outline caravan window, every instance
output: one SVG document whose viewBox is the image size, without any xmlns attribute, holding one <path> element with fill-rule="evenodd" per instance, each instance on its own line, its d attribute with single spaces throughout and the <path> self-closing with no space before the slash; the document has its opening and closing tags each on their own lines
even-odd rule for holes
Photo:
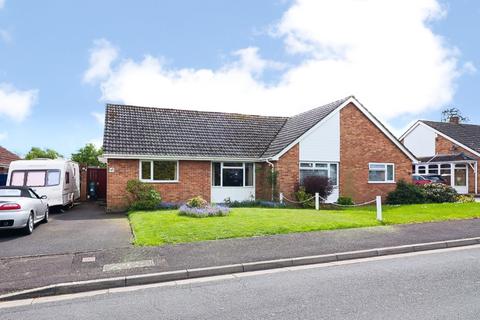
<svg viewBox="0 0 480 320">
<path fill-rule="evenodd" d="M 13 186 L 44 187 L 45 186 L 55 186 L 60 184 L 60 170 L 33 170 L 29 171 L 13 171 L 11 177 L 10 185 Z"/>
<path fill-rule="evenodd" d="M 47 186 L 55 186 L 60 184 L 60 171 L 58 170 L 49 170 L 47 176 Z"/>
<path fill-rule="evenodd" d="M 66 172 L 65 175 L 65 183 L 68 184 L 70 183 L 70 176 L 69 172 Z"/>
<path fill-rule="evenodd" d="M 28 171 L 27 174 L 26 182 L 26 186 L 33 187 L 38 187 L 45 186 L 46 175 L 46 171 Z"/>
<path fill-rule="evenodd" d="M 24 184 L 25 172 L 21 171 L 16 171 L 12 172 L 10 184 L 12 186 L 23 186 Z"/>
</svg>

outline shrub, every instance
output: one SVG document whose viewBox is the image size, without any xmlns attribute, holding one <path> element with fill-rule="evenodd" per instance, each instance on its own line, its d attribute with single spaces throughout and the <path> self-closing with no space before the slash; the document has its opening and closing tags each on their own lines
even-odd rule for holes
<svg viewBox="0 0 480 320">
<path fill-rule="evenodd" d="M 342 196 L 338 198 L 337 203 L 337 204 L 342 205 L 348 206 L 350 205 L 354 205 L 354 203 L 351 197 L 346 197 Z"/>
<path fill-rule="evenodd" d="M 459 195 L 457 198 L 457 202 L 462 203 L 468 203 L 475 202 L 475 200 L 474 196 L 470 195 Z"/>
<path fill-rule="evenodd" d="M 287 206 L 283 203 L 271 201 L 257 200 L 234 201 L 230 201 L 230 199 L 226 199 L 224 205 L 229 207 L 232 208 L 250 207 L 252 208 L 256 207 L 263 208 L 284 208 Z"/>
<path fill-rule="evenodd" d="M 412 184 L 410 184 L 402 180 L 397 183 L 396 189 L 388 194 L 386 201 L 387 204 L 416 204 L 425 202 L 424 190 L 422 188 Z"/>
<path fill-rule="evenodd" d="M 458 197 L 456 190 L 451 187 L 444 184 L 436 183 L 428 184 L 423 185 L 424 195 L 426 202 L 436 203 L 456 202 Z"/>
<path fill-rule="evenodd" d="M 306 193 L 313 195 L 316 193 L 319 193 L 320 199 L 325 199 L 331 194 L 333 190 L 333 186 L 332 186 L 328 177 L 322 176 L 308 176 L 303 179 L 302 185 L 300 185 L 304 187 Z"/>
<path fill-rule="evenodd" d="M 142 182 L 138 180 L 128 180 L 126 190 L 129 192 L 131 200 L 130 210 L 156 210 L 161 203 L 161 197 L 159 193 L 150 185 Z"/>
<path fill-rule="evenodd" d="M 186 203 L 188 207 L 193 208 L 205 208 L 208 206 L 208 202 L 200 196 L 196 196 L 188 200 L 187 203 Z"/>
<path fill-rule="evenodd" d="M 311 194 L 307 193 L 305 187 L 302 186 L 301 185 L 295 193 L 296 202 L 297 201 L 298 201 L 300 206 L 304 208 L 313 208 L 315 205 L 315 199 L 310 199 L 314 196 Z"/>
<path fill-rule="evenodd" d="M 184 215 L 186 216 L 200 218 L 216 216 L 226 216 L 230 212 L 229 208 L 225 206 L 215 205 L 208 205 L 205 207 L 191 207 L 186 204 L 179 207 L 179 215 Z"/>
</svg>

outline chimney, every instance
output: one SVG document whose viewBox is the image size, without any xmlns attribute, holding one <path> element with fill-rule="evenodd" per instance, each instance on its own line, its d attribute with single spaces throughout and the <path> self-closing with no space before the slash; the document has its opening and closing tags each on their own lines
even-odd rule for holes
<svg viewBox="0 0 480 320">
<path fill-rule="evenodd" d="M 449 118 L 449 122 L 453 124 L 457 124 L 457 126 L 460 122 L 460 120 L 459 116 L 452 116 Z"/>
</svg>

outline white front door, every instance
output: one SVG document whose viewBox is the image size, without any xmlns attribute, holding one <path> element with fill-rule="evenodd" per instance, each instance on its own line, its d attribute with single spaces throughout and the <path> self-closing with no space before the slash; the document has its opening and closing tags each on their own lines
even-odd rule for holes
<svg viewBox="0 0 480 320">
<path fill-rule="evenodd" d="M 468 194 L 468 166 L 465 164 L 456 164 L 454 169 L 452 182 L 453 186 L 458 193 L 461 194 Z"/>
</svg>

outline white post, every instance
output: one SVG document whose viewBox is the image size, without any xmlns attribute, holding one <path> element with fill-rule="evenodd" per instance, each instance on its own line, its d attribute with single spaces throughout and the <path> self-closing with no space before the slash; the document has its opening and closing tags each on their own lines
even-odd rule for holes
<svg viewBox="0 0 480 320">
<path fill-rule="evenodd" d="M 474 168 L 475 174 L 475 195 L 479 194 L 478 193 L 478 162 L 475 162 Z"/>
<path fill-rule="evenodd" d="M 315 193 L 315 209 L 318 210 L 320 209 L 319 193 Z"/>
<path fill-rule="evenodd" d="M 284 197 L 283 193 L 280 193 L 279 196 L 279 200 L 282 205 L 284 202 Z"/>
<path fill-rule="evenodd" d="M 376 199 L 376 204 L 377 212 L 376 219 L 379 221 L 383 221 L 382 214 L 382 201 L 381 196 L 377 196 Z"/>
</svg>

